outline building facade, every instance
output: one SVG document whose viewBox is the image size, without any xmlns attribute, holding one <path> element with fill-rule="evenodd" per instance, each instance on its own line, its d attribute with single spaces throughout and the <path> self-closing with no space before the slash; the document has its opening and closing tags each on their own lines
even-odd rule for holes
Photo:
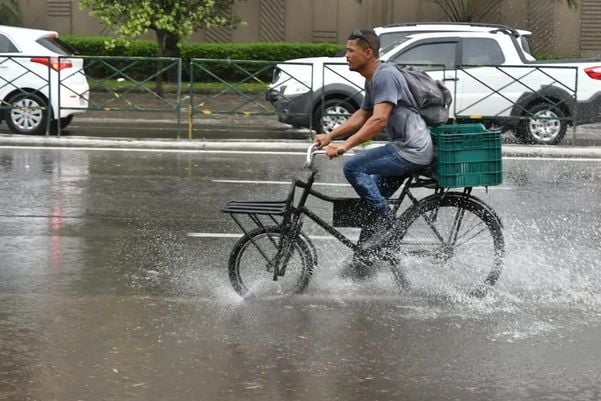
<svg viewBox="0 0 601 401">
<path fill-rule="evenodd" d="M 437 5 L 427 0 L 242 0 L 235 4 L 232 11 L 246 22 L 236 30 L 217 28 L 194 34 L 190 40 L 217 42 L 249 42 L 272 41 L 307 42 L 329 42 L 344 43 L 349 32 L 355 29 L 402 22 L 429 21 L 446 21 L 445 16 Z M 533 31 L 533 47 L 536 52 L 565 56 L 595 57 L 601 55 L 601 0 L 580 0 L 580 7 L 576 10 L 569 9 L 564 3 L 550 0 L 505 0 L 493 15 L 488 16 L 488 21 Z M 62 35 L 111 35 L 97 20 L 89 15 L 89 11 L 80 9 L 79 0 L 20 0 L 24 26 L 55 30 Z"/>
</svg>

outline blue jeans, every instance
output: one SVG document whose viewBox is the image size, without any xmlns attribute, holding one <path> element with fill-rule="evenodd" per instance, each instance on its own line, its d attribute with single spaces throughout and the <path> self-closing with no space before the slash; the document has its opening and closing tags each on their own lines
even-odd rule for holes
<svg viewBox="0 0 601 401">
<path fill-rule="evenodd" d="M 423 170 L 426 166 L 413 163 L 404 159 L 398 152 L 393 144 L 389 143 L 383 146 L 366 150 L 355 155 L 345 162 L 343 170 L 346 178 L 360 197 L 368 203 L 375 213 L 375 218 L 385 222 L 390 222 L 394 217 L 386 199 L 397 191 L 407 176 Z"/>
</svg>

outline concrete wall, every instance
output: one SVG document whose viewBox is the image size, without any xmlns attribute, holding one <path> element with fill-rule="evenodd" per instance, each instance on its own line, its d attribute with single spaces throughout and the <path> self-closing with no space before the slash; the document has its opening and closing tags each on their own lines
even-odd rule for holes
<svg viewBox="0 0 601 401">
<path fill-rule="evenodd" d="M 293 42 L 315 42 L 322 41 L 344 43 L 348 33 L 355 29 L 400 22 L 421 21 L 444 21 L 445 17 L 441 10 L 432 2 L 424 0 L 244 0 L 235 4 L 233 11 L 247 23 L 234 31 L 220 28 L 194 34 L 190 40 L 226 42 L 286 41 Z M 598 49 L 587 47 L 585 55 L 581 50 L 581 7 L 576 11 L 570 10 L 563 3 L 550 0 L 505 0 L 501 7 L 488 17 L 488 22 L 504 23 L 508 25 L 533 31 L 534 50 L 565 56 L 596 55 L 601 54 L 601 41 Z M 62 34 L 79 34 L 92 35 L 109 34 L 95 18 L 90 16 L 88 10 L 80 10 L 79 0 L 21 0 L 24 26 L 55 30 Z M 580 0 L 584 5 L 599 2 L 599 0 Z M 145 38 L 155 38 L 151 33 Z"/>
</svg>

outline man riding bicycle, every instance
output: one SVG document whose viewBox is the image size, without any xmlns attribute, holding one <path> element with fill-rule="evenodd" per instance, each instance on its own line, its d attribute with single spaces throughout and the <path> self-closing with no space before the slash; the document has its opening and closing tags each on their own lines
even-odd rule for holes
<svg viewBox="0 0 601 401">
<path fill-rule="evenodd" d="M 348 37 L 345 56 L 350 70 L 360 73 L 365 79 L 365 95 L 360 108 L 344 123 L 329 133 L 316 135 L 315 140 L 320 148 L 325 148 L 327 156 L 331 159 L 338 157 L 354 147 L 371 139 L 384 129 L 390 142 L 381 147 L 372 148 L 359 153 L 345 162 L 343 170 L 346 178 L 358 194 L 369 206 L 371 214 L 369 219 L 374 223 L 362 228 L 359 242 L 364 243 L 377 232 L 391 232 L 395 226 L 395 219 L 386 199 L 394 194 L 407 176 L 419 172 L 432 163 L 433 157 L 433 146 L 429 130 L 424 120 L 416 110 L 417 106 L 405 79 L 395 66 L 383 63 L 379 59 L 380 40 L 373 30 L 356 30 Z M 350 268 L 361 277 L 367 272 L 366 267 L 357 257 L 353 257 Z M 343 142 L 332 142 L 332 140 L 342 136 L 348 136 Z M 406 107 L 406 103 L 416 108 Z"/>
</svg>

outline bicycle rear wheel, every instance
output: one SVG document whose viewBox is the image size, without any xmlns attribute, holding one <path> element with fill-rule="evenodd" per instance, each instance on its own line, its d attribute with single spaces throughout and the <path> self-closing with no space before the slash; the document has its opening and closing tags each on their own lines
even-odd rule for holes
<svg viewBox="0 0 601 401">
<path fill-rule="evenodd" d="M 402 238 L 395 248 L 394 258 L 396 267 L 395 276 L 405 288 L 409 285 L 413 287 L 428 288 L 433 291 L 456 290 L 464 290 L 477 295 L 481 295 L 498 280 L 502 269 L 505 249 L 501 223 L 495 212 L 483 202 L 474 197 L 460 193 L 448 192 L 427 197 L 405 211 L 400 218 L 402 225 Z"/>
<path fill-rule="evenodd" d="M 280 273 L 274 281 L 274 265 L 282 238 L 281 229 L 276 226 L 263 228 L 258 228 L 251 231 L 237 241 L 232 250 L 229 261 L 229 277 L 234 290 L 242 296 L 265 296 L 295 293 L 302 293 L 309 282 L 316 262 L 307 239 L 300 235 L 288 247 L 281 256 L 285 258 L 289 255 L 288 262 L 284 264 L 284 269 L 280 268 Z"/>
</svg>

